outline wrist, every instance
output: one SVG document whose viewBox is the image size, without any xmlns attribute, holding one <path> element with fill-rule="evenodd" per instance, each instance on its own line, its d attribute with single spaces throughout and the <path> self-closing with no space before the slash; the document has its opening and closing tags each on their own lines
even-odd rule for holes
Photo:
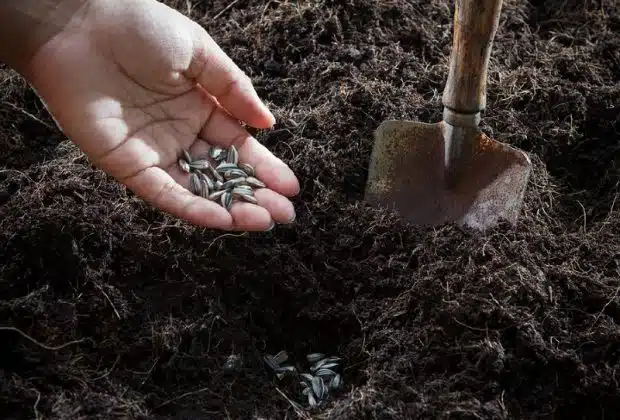
<svg viewBox="0 0 620 420">
<path fill-rule="evenodd" d="M 63 30 L 71 19 L 88 0 L 0 0 L 0 61 L 23 74 L 27 73 L 28 65 L 39 49 L 47 42 Z"/>
</svg>

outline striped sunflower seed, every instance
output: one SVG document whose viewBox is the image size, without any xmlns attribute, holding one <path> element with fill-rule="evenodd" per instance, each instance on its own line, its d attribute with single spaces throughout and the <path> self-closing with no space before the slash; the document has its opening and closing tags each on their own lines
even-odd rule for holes
<svg viewBox="0 0 620 420">
<path fill-rule="evenodd" d="M 221 198 L 221 202 L 222 206 L 228 210 L 232 207 L 233 199 L 232 195 L 230 192 L 226 191 L 222 194 Z"/>
<path fill-rule="evenodd" d="M 267 186 L 263 182 L 252 176 L 245 178 L 245 181 L 251 186 L 259 188 L 264 188 Z"/>
<path fill-rule="evenodd" d="M 210 165 L 208 161 L 204 159 L 201 159 L 190 162 L 189 165 L 192 169 L 203 170 L 209 169 L 211 165 Z"/>
<path fill-rule="evenodd" d="M 192 160 L 191 156 L 187 150 L 185 149 L 182 150 L 183 159 L 188 163 L 192 162 Z"/>
<path fill-rule="evenodd" d="M 325 354 L 319 353 L 311 353 L 306 356 L 309 363 L 315 363 L 325 358 L 326 356 Z"/>
<path fill-rule="evenodd" d="M 229 189 L 233 188 L 238 185 L 247 182 L 247 178 L 233 178 L 223 183 L 222 189 Z"/>
<path fill-rule="evenodd" d="M 232 164 L 236 165 L 238 164 L 239 156 L 238 152 L 235 146 L 233 144 L 228 150 L 226 161 Z"/>
<path fill-rule="evenodd" d="M 209 176 L 202 172 L 199 172 L 199 176 L 202 182 L 206 183 L 209 189 L 209 191 L 216 189 L 216 184 L 213 179 L 212 180 Z"/>
<path fill-rule="evenodd" d="M 255 177 L 256 175 L 255 168 L 251 165 L 247 163 L 240 163 L 238 166 L 239 168 L 245 172 L 248 176 Z"/>
<path fill-rule="evenodd" d="M 213 159 L 217 161 L 219 161 L 226 158 L 226 150 L 220 147 L 216 146 L 213 146 L 209 151 L 209 156 Z"/>
<path fill-rule="evenodd" d="M 208 198 L 209 198 L 209 200 L 215 201 L 219 199 L 221 199 L 219 198 L 227 192 L 228 191 L 224 190 L 221 189 L 217 191 L 210 194 Z"/>
<path fill-rule="evenodd" d="M 312 380 L 312 390 L 319 400 L 323 398 L 325 389 L 325 385 L 321 377 L 315 376 Z"/>
<path fill-rule="evenodd" d="M 241 177 L 245 178 L 249 175 L 246 172 L 240 169 L 236 168 L 232 169 L 230 169 L 224 172 L 223 175 L 226 180 L 228 180 Z"/>
<path fill-rule="evenodd" d="M 208 198 L 210 194 L 210 190 L 208 182 L 207 182 L 202 178 L 200 178 L 200 185 L 201 187 L 200 192 L 200 196 L 203 198 L 208 199 Z"/>
<path fill-rule="evenodd" d="M 227 162 L 222 162 L 215 168 L 218 173 L 223 174 L 227 171 L 229 170 L 238 169 L 238 166 L 235 164 Z"/>
<path fill-rule="evenodd" d="M 178 163 L 180 167 L 185 173 L 189 173 L 191 171 L 190 164 L 185 159 L 181 158 L 178 161 Z"/>
<path fill-rule="evenodd" d="M 342 385 L 342 379 L 340 374 L 336 374 L 331 380 L 329 385 L 331 389 L 339 389 Z"/>
<path fill-rule="evenodd" d="M 237 187 L 232 189 L 232 195 L 245 201 L 254 204 L 258 204 L 258 200 L 254 197 L 252 192 L 250 191 L 244 190 L 246 189 L 241 190 Z"/>
<path fill-rule="evenodd" d="M 196 195 L 200 195 L 201 193 L 201 184 L 198 175 L 195 173 L 191 173 L 189 179 L 189 189 L 192 193 Z"/>
</svg>

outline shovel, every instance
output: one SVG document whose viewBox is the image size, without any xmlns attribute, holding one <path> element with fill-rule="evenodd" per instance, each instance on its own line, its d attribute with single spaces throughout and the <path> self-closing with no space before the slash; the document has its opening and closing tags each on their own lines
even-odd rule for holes
<svg viewBox="0 0 620 420">
<path fill-rule="evenodd" d="M 453 40 L 448 77 L 442 98 L 443 120 L 435 123 L 394 120 L 384 121 L 376 130 L 364 200 L 371 206 L 392 208 L 406 221 L 419 225 L 436 225 L 451 223 L 484 231 L 504 220 L 514 226 L 519 216 L 532 165 L 528 156 L 525 152 L 490 138 L 479 129 L 480 113 L 485 109 L 487 71 L 492 44 L 498 25 L 502 0 L 455 0 Z"/>
</svg>

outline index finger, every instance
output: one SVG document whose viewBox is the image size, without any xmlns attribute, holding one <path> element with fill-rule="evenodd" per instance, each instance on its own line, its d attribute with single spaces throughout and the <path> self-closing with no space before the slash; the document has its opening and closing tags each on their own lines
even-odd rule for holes
<svg viewBox="0 0 620 420">
<path fill-rule="evenodd" d="M 190 78 L 194 79 L 210 94 L 235 118 L 257 128 L 271 128 L 275 122 L 275 118 L 257 94 L 250 79 L 217 44 L 207 32 L 196 22 L 193 27 L 193 39 L 194 43 L 192 61 L 186 74 Z"/>
</svg>

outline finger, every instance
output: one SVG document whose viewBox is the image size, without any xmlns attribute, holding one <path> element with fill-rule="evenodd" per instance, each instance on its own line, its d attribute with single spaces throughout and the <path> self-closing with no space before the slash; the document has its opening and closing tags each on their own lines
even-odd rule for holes
<svg viewBox="0 0 620 420">
<path fill-rule="evenodd" d="M 290 168 L 253 137 L 235 120 L 218 107 L 213 113 L 198 136 L 211 144 L 226 148 L 234 145 L 238 148 L 240 161 L 250 164 L 256 168 L 257 177 L 271 189 L 287 197 L 295 196 L 299 191 L 299 181 Z"/>
<path fill-rule="evenodd" d="M 121 181 L 138 196 L 155 207 L 174 216 L 185 220 L 190 223 L 205 227 L 224 230 L 230 230 L 234 228 L 233 218 L 224 208 L 215 203 L 193 194 L 176 181 L 171 175 L 161 168 L 153 166 L 143 170 Z"/>
<path fill-rule="evenodd" d="M 255 189 L 255 197 L 258 201 L 257 206 L 266 209 L 271 219 L 277 223 L 282 224 L 291 223 L 295 218 L 295 212 L 294 207 L 288 198 L 268 188 Z M 199 140 L 194 143 L 189 150 L 191 155 L 197 157 L 202 157 L 206 156 L 210 147 L 206 142 Z M 250 216 L 246 213 L 237 213 L 233 211 L 234 222 L 236 226 L 241 223 L 245 225 L 248 221 L 243 220 L 238 217 L 244 218 Z M 254 205 L 247 203 L 244 207 L 243 211 L 249 211 Z M 262 221 L 263 225 L 267 222 Z"/>
<path fill-rule="evenodd" d="M 186 76 L 197 81 L 205 90 L 215 97 L 220 104 L 234 117 L 256 128 L 271 128 L 275 122 L 275 118 L 258 96 L 249 77 L 223 51 L 205 30 L 199 24 L 193 24 L 193 30 L 194 50 L 191 63 L 187 72 Z"/>
</svg>

